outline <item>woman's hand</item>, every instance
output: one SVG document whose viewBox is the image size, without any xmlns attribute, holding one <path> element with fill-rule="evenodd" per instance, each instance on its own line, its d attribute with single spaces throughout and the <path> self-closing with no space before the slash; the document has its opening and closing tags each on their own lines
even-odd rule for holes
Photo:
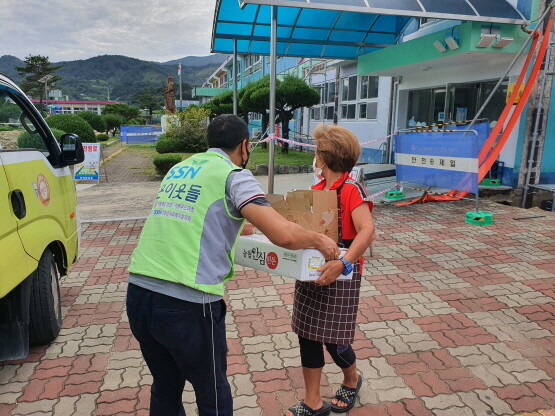
<svg viewBox="0 0 555 416">
<path fill-rule="evenodd" d="M 327 262 L 317 270 L 323 274 L 313 283 L 323 286 L 327 286 L 335 282 L 344 270 L 345 266 L 341 260 L 332 260 Z"/>
</svg>

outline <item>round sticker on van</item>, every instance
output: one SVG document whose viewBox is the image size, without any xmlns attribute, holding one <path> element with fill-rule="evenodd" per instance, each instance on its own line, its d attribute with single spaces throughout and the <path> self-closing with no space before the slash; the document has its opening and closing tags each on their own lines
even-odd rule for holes
<svg viewBox="0 0 555 416">
<path fill-rule="evenodd" d="M 37 196 L 41 204 L 48 207 L 50 200 L 50 190 L 48 182 L 46 178 L 43 174 L 39 174 L 36 181 L 33 185 Z"/>
</svg>

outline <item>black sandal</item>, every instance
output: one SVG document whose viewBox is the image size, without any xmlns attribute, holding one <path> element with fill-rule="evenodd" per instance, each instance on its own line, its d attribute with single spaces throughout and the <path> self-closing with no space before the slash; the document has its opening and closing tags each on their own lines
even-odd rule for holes
<svg viewBox="0 0 555 416">
<path fill-rule="evenodd" d="M 309 407 L 302 401 L 287 409 L 295 416 L 329 416 L 331 409 L 330 403 L 324 401 L 322 406 L 319 410 L 314 410 Z"/>
<path fill-rule="evenodd" d="M 356 397 L 361 387 L 362 383 L 362 376 L 359 375 L 357 386 L 354 388 L 347 387 L 343 385 L 338 389 L 335 395 L 335 399 L 348 405 L 346 406 L 339 406 L 336 404 L 330 403 L 331 410 L 335 413 L 343 413 L 347 412 L 352 409 L 355 403 Z"/>
</svg>

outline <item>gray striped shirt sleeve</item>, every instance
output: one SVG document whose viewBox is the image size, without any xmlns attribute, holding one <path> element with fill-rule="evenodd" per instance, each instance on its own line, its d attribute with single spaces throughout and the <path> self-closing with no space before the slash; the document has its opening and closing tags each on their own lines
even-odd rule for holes
<svg viewBox="0 0 555 416">
<path fill-rule="evenodd" d="M 251 171 L 247 169 L 244 169 L 239 171 L 233 171 L 228 177 L 226 185 L 226 198 L 231 214 L 237 217 L 242 217 L 240 210 L 251 202 L 259 205 L 270 206 L 270 205 L 260 184 L 254 177 Z"/>
</svg>

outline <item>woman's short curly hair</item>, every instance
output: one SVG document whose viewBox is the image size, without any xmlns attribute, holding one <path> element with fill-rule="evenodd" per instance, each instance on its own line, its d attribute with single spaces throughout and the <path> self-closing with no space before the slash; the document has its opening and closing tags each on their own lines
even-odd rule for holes
<svg viewBox="0 0 555 416">
<path fill-rule="evenodd" d="M 316 138 L 316 154 L 320 160 L 331 170 L 335 172 L 349 172 L 353 169 L 361 154 L 361 147 L 357 137 L 353 133 L 346 129 L 337 125 L 321 124 L 314 130 L 313 136 Z"/>
</svg>

